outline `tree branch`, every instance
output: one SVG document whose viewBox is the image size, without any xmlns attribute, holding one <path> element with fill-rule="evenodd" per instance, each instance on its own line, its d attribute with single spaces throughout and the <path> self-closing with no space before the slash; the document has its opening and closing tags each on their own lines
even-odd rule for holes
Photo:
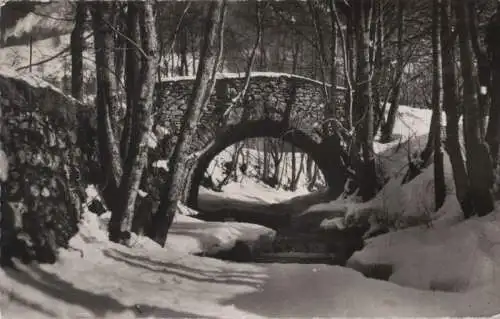
<svg viewBox="0 0 500 319">
<path fill-rule="evenodd" d="M 53 56 L 50 57 L 40 61 L 23 66 L 17 68 L 16 71 L 20 71 L 31 67 L 40 65 L 51 61 L 61 56 L 65 53 L 69 51 L 70 51 L 70 46 L 68 46 Z M 83 38 L 84 41 L 94 35 L 93 34 L 93 33 L 90 34 Z"/>
</svg>

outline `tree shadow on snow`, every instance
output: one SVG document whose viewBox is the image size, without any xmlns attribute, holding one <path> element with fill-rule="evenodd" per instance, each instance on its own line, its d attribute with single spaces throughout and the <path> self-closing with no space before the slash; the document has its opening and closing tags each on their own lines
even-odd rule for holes
<svg viewBox="0 0 500 319">
<path fill-rule="evenodd" d="M 4 288 L 0 288 L 0 294 L 7 295 L 7 304 L 2 304 L 0 308 L 4 315 L 8 313 L 8 308 L 13 304 L 17 304 L 33 310 L 38 313 L 42 314 L 49 317 L 56 317 L 57 314 L 42 306 L 21 296 L 18 292 L 13 291 L 9 291 Z"/>
<path fill-rule="evenodd" d="M 72 283 L 62 280 L 58 275 L 50 273 L 42 269 L 38 265 L 34 264 L 27 267 L 28 271 L 22 271 L 6 270 L 5 273 L 14 280 L 21 284 L 29 286 L 38 290 L 44 294 L 67 303 L 83 307 L 87 309 L 96 316 L 101 317 L 110 312 L 115 313 L 126 311 L 128 307 L 108 295 L 98 294 L 75 287 Z"/>
<path fill-rule="evenodd" d="M 116 261 L 122 262 L 130 266 L 147 270 L 180 277 L 189 280 L 200 282 L 233 285 L 246 285 L 254 288 L 262 284 L 264 278 L 258 273 L 243 271 L 234 271 L 226 269 L 212 270 L 207 270 L 200 268 L 189 267 L 181 264 L 153 260 L 148 257 L 134 255 L 113 249 L 109 249 L 102 252 L 105 256 Z"/>
<path fill-rule="evenodd" d="M 58 275 L 50 273 L 42 269 L 37 265 L 31 265 L 27 267 L 28 271 L 19 271 L 8 269 L 5 270 L 5 274 L 22 285 L 26 285 L 38 290 L 45 295 L 63 302 L 84 308 L 95 318 L 101 318 L 111 313 L 121 313 L 128 310 L 133 311 L 138 318 L 154 315 L 162 317 L 195 317 L 196 315 L 189 313 L 179 312 L 171 309 L 142 304 L 142 305 L 127 306 L 116 299 L 105 294 L 99 294 L 95 293 L 75 287 L 73 284 L 63 280 Z M 25 306 L 43 315 L 55 318 L 57 314 L 32 301 L 26 299 L 16 293 L 5 292 L 9 295 L 9 300 Z"/>
<path fill-rule="evenodd" d="M 149 305 L 135 305 L 136 311 L 136 317 L 139 318 L 200 318 L 202 317 L 198 314 L 185 312 L 181 312 L 177 311 L 167 308 L 158 307 Z M 212 317 L 204 315 L 202 318 L 211 319 L 215 319 L 218 317 Z"/>
</svg>

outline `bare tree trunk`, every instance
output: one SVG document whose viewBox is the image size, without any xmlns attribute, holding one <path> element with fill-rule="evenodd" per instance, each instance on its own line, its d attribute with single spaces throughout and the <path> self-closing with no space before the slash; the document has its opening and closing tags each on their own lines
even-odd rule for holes
<svg viewBox="0 0 500 319">
<path fill-rule="evenodd" d="M 272 182 L 275 186 L 279 186 L 279 175 L 280 167 L 282 163 L 283 155 L 283 142 L 279 141 L 272 140 L 271 145 L 271 150 L 270 154 L 273 161 L 274 169 L 272 178 Z M 280 146 L 278 146 L 278 143 L 280 143 Z"/>
<path fill-rule="evenodd" d="M 180 45 L 181 65 L 180 67 L 181 71 L 181 75 L 188 75 L 189 71 L 188 63 L 187 58 L 188 47 L 187 31 L 185 26 L 181 31 L 181 35 L 179 39 L 180 41 Z"/>
<path fill-rule="evenodd" d="M 329 93 L 330 99 L 329 103 L 331 104 L 329 112 L 331 113 L 331 116 L 335 117 L 337 113 L 336 97 L 337 95 L 337 44 L 338 33 L 336 23 L 336 5 L 334 0 L 328 2 L 330 9 L 330 23 L 331 27 L 330 64 L 330 88 Z"/>
<path fill-rule="evenodd" d="M 139 96 L 133 109 L 135 114 L 132 121 L 131 143 L 124 164 L 124 171 L 120 185 L 120 193 L 121 197 L 120 204 L 112 214 L 109 226 L 109 232 L 110 240 L 118 242 L 127 243 L 130 238 L 135 203 L 142 176 L 143 171 L 147 161 L 147 140 L 152 128 L 153 120 L 152 116 L 153 100 L 153 94 L 156 76 L 157 54 L 157 39 L 155 23 L 155 18 L 152 1 L 147 1 L 143 4 L 130 2 L 128 5 L 129 14 L 134 14 L 133 11 L 137 10 L 139 14 L 137 23 L 140 27 L 142 49 L 149 56 L 142 56 L 142 60 L 140 74 L 138 74 L 138 83 Z M 135 24 L 130 26 L 134 28 Z"/>
<path fill-rule="evenodd" d="M 470 13 L 469 26 L 471 37 L 472 48 L 477 61 L 477 65 L 479 85 L 479 90 L 478 101 L 480 121 L 481 122 L 480 129 L 481 138 L 484 139 L 486 134 L 486 117 L 489 112 L 489 96 L 488 94 L 491 88 L 491 82 L 490 63 L 489 63 L 486 51 L 480 44 L 480 37 L 478 33 L 478 28 L 477 13 L 475 1 L 468 1 L 467 9 Z"/>
<path fill-rule="evenodd" d="M 94 40 L 96 60 L 97 94 L 96 100 L 97 110 L 97 120 L 98 142 L 99 153 L 102 170 L 104 174 L 103 188 L 103 196 L 107 206 L 111 211 L 115 211 L 116 205 L 118 188 L 122 174 L 122 168 L 119 148 L 113 128 L 114 112 L 117 112 L 118 104 L 116 96 L 116 82 L 112 73 L 114 44 L 113 31 L 110 26 L 111 17 L 113 16 L 113 5 L 110 3 L 94 3 L 91 10 L 94 35 Z"/>
<path fill-rule="evenodd" d="M 126 26 L 125 25 L 126 18 L 125 17 L 126 14 L 123 7 L 120 3 L 115 4 L 117 13 L 115 15 L 115 20 L 112 22 L 114 27 L 116 30 L 114 33 L 115 40 L 114 59 L 114 77 L 116 82 L 117 94 L 121 95 L 123 86 L 122 83 L 122 79 L 124 70 L 125 48 L 126 40 L 122 35 L 125 31 Z M 116 132 L 122 133 L 118 131 Z"/>
<path fill-rule="evenodd" d="M 374 127 L 374 133 L 378 132 L 380 125 L 384 122 L 385 112 L 385 105 L 383 106 L 381 105 L 382 87 L 384 69 L 383 64 L 384 42 L 384 26 L 383 1 L 379 1 L 376 5 L 377 5 L 377 19 L 375 35 L 376 35 L 374 59 L 373 82 L 373 101 L 376 114 L 378 114 L 376 117 Z"/>
<path fill-rule="evenodd" d="M 29 70 L 30 74 L 32 71 L 32 67 L 33 61 L 32 63 L 33 53 L 33 36 L 30 36 L 29 39 Z"/>
<path fill-rule="evenodd" d="M 486 41 L 488 48 L 488 57 L 491 68 L 492 80 L 491 87 L 497 89 L 490 90 L 491 98 L 490 117 L 487 132 L 486 139 L 489 145 L 494 167 L 498 166 L 498 158 L 500 139 L 500 90 L 498 89 L 500 86 L 500 3 L 495 13 L 488 25 Z"/>
<path fill-rule="evenodd" d="M 461 149 L 459 138 L 459 113 L 457 95 L 454 46 L 456 37 L 452 34 L 449 18 L 451 15 L 451 0 L 441 0 L 440 12 L 441 20 L 441 44 L 443 84 L 443 108 L 446 114 L 446 135 L 445 148 L 449 156 L 453 172 L 457 198 L 465 215 L 469 215 L 472 209 L 468 193 L 468 182 L 467 173 Z"/>
<path fill-rule="evenodd" d="M 174 152 L 169 163 L 171 175 L 171 180 L 165 185 L 165 189 L 153 222 L 154 227 L 151 235 L 154 240 L 164 246 L 166 241 L 168 231 L 172 223 L 177 209 L 178 203 L 182 200 L 183 190 L 182 185 L 184 185 L 189 169 L 189 148 L 197 127 L 197 122 L 203 108 L 208 102 L 215 83 L 215 74 L 218 68 L 222 49 L 221 45 L 224 26 L 224 20 L 226 9 L 226 0 L 219 0 L 210 3 L 210 8 L 207 20 L 207 30 L 205 35 L 205 39 L 200 56 L 200 63 L 195 81 L 191 98 L 189 102 L 187 111 L 183 119 L 180 136 L 178 138 Z"/>
<path fill-rule="evenodd" d="M 346 125 L 349 131 L 353 128 L 354 110 L 354 89 L 353 84 L 355 77 L 355 62 L 354 41 L 355 35 L 353 23 L 354 24 L 352 16 L 348 16 L 347 21 L 346 35 L 344 41 L 344 46 L 345 54 L 344 63 L 346 66 L 344 71 L 347 85 L 346 98 L 347 105 L 346 114 L 347 121 Z"/>
<path fill-rule="evenodd" d="M 239 146 L 237 142 L 234 146 L 235 147 L 234 152 L 233 151 L 231 162 L 228 164 L 230 165 L 225 173 L 225 175 L 224 179 L 215 186 L 216 191 L 222 191 L 222 187 L 226 185 L 232 177 L 233 181 L 237 181 L 237 177 L 238 161 L 243 145 L 244 144 L 240 145 Z"/>
<path fill-rule="evenodd" d="M 310 185 L 311 189 L 312 190 L 313 190 L 315 185 L 316 185 L 319 173 L 319 168 L 317 164 L 315 163 L 314 167 L 314 171 L 312 180 Z"/>
<path fill-rule="evenodd" d="M 404 22 L 404 5 L 403 0 L 398 0 L 397 18 L 398 24 L 398 38 L 397 42 L 398 50 L 396 68 L 396 72 L 395 85 L 392 91 L 390 102 L 391 105 L 388 114 L 387 119 L 381 128 L 381 135 L 380 140 L 383 144 L 391 141 L 397 113 L 399 106 L 399 101 L 401 86 L 401 82 L 403 74 L 404 62 L 403 50 Z"/>
<path fill-rule="evenodd" d="M 357 134 L 357 142 L 362 152 L 362 161 L 359 173 L 359 180 L 360 194 L 365 201 L 371 198 L 377 193 L 378 183 L 375 164 L 375 157 L 373 149 L 374 131 L 373 133 L 374 117 L 372 98 L 372 89 L 370 75 L 370 36 L 371 14 L 372 8 L 371 3 L 368 4 L 363 1 L 356 7 L 357 17 L 356 22 L 358 62 L 356 101 L 355 106 L 357 110 L 357 117 L 356 121 L 360 124 Z"/>
<path fill-rule="evenodd" d="M 326 68 L 328 66 L 327 55 L 323 33 L 321 26 L 321 11 L 316 0 L 307 0 L 311 14 L 317 42 L 315 47 L 319 57 L 320 67 L 319 65 L 321 79 L 323 83 L 323 93 L 325 100 L 324 116 L 325 120 L 332 118 L 335 113 L 335 107 L 334 98 L 336 87 L 332 86 L 328 90 L 326 83 L 327 79 Z M 330 81 L 335 77 L 334 81 L 336 81 L 336 67 L 331 65 Z M 328 132 L 329 121 L 325 121 L 323 128 L 325 132 Z M 334 23 L 331 28 L 335 34 L 336 28 Z M 331 55 L 332 62 L 336 62 L 335 56 Z M 336 49 L 336 45 L 332 46 Z M 335 72 L 335 74 L 331 73 L 331 72 Z"/>
<path fill-rule="evenodd" d="M 291 190 L 296 190 L 298 186 L 298 182 L 300 181 L 300 178 L 304 169 L 304 160 L 306 155 L 302 151 L 301 158 L 299 168 L 295 178 L 292 182 L 291 186 Z"/>
<path fill-rule="evenodd" d="M 297 179 L 296 164 L 296 150 L 295 145 L 292 144 L 291 147 L 291 174 L 290 189 L 291 191 L 295 191 L 296 190 L 296 186 L 295 181 Z"/>
<path fill-rule="evenodd" d="M 313 176 L 313 165 L 314 163 L 311 157 L 311 156 L 308 155 L 310 154 L 306 154 L 306 176 L 309 183 L 312 180 Z"/>
<path fill-rule="evenodd" d="M 195 40 L 196 38 L 194 34 L 192 33 L 190 33 L 191 37 L 190 36 L 191 42 L 191 47 L 192 65 L 192 72 L 193 76 L 197 72 L 196 65 L 196 49 Z"/>
<path fill-rule="evenodd" d="M 75 25 L 73 30 L 71 34 L 71 55 L 72 63 L 71 80 L 71 93 L 74 98 L 78 100 L 83 100 L 83 53 L 84 41 L 83 37 L 85 20 L 86 16 L 86 5 L 82 2 L 77 2 L 75 12 Z"/>
<path fill-rule="evenodd" d="M 460 0 L 455 0 L 455 9 L 457 21 L 457 30 L 459 35 L 461 71 L 463 80 L 464 122 L 464 135 L 466 142 L 467 167 L 469 180 L 469 190 L 473 205 L 473 212 L 481 216 L 485 215 L 492 211 L 494 207 L 493 197 L 490 191 L 493 183 L 493 169 L 487 145 L 482 137 L 481 128 L 482 121 L 477 97 L 477 93 L 475 80 L 477 76 L 472 57 L 470 26 L 469 21 L 471 12 L 468 12 L 466 3 Z"/>
<path fill-rule="evenodd" d="M 433 138 L 434 154 L 434 180 L 435 202 L 435 209 L 436 211 L 443 205 L 446 194 L 446 189 L 444 176 L 443 155 L 441 145 L 441 120 L 443 96 L 442 82 L 443 84 L 441 55 L 440 28 L 439 0 L 433 0 L 432 19 L 432 43 L 433 77 L 432 95 L 433 117 L 432 125 L 435 133 Z"/>
<path fill-rule="evenodd" d="M 129 148 L 139 142 L 137 139 L 138 135 L 132 134 L 132 124 L 137 121 L 138 113 L 134 111 L 138 99 L 139 89 L 140 91 L 139 75 L 141 63 L 141 57 L 139 52 L 131 41 L 138 43 L 140 42 L 139 18 L 138 7 L 131 5 L 128 8 L 126 20 L 126 35 L 129 39 L 126 44 L 125 67 L 125 77 L 126 103 L 127 107 L 124 122 L 120 143 L 120 151 L 123 159 L 127 158 Z"/>
<path fill-rule="evenodd" d="M 264 138 L 263 141 L 263 148 L 264 152 L 263 157 L 263 169 L 262 180 L 267 180 L 267 179 L 269 176 L 269 151 L 268 149 L 269 147 L 267 139 L 268 138 Z"/>
<path fill-rule="evenodd" d="M 435 140 L 436 135 L 440 134 L 438 130 L 439 130 L 439 126 L 438 128 L 434 123 L 440 119 L 436 117 L 441 116 L 433 111 L 432 113 L 430 126 L 426 144 L 423 150 L 420 155 L 420 159 L 421 159 L 423 163 L 421 167 L 427 167 L 429 164 L 431 157 L 431 155 L 433 155 Z M 432 100 L 430 105 L 434 111 L 434 106 Z"/>
</svg>

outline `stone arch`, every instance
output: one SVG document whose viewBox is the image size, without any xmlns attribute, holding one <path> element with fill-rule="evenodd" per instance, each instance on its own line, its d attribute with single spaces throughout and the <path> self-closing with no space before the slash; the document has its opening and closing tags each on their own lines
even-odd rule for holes
<svg viewBox="0 0 500 319">
<path fill-rule="evenodd" d="M 214 139 L 200 156 L 193 168 L 188 179 L 188 205 L 194 208 L 197 207 L 199 187 L 205 172 L 209 166 L 210 162 L 221 152 L 226 148 L 231 145 L 249 138 L 266 137 L 282 138 L 286 141 L 298 147 L 311 156 L 316 163 L 323 174 L 328 187 L 333 196 L 340 194 L 343 189 L 345 181 L 345 173 L 341 166 L 340 155 L 336 154 L 335 149 L 341 145 L 329 145 L 333 148 L 329 152 L 324 141 L 319 143 L 309 134 L 298 128 L 291 127 L 286 123 L 268 119 L 248 121 L 226 127 L 216 134 Z"/>
</svg>

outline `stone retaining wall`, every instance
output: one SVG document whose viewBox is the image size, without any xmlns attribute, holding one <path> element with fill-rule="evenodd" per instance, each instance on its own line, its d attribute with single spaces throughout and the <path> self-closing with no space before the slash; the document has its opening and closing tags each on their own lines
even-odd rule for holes
<svg viewBox="0 0 500 319">
<path fill-rule="evenodd" d="M 1 252 L 2 262 L 7 260 L 12 256 L 20 257 L 26 261 L 35 260 L 43 262 L 55 262 L 57 247 L 65 247 L 72 235 L 76 233 L 83 200 L 83 187 L 80 168 L 84 166 L 85 157 L 77 145 L 79 136 L 77 131 L 80 114 L 85 108 L 74 100 L 65 96 L 57 90 L 40 80 L 26 76 L 21 76 L 7 72 L 0 72 L 0 108 L 2 113 L 0 119 L 0 133 L 1 147 L 7 158 L 9 166 L 7 177 L 2 183 L 1 192 Z"/>
</svg>

